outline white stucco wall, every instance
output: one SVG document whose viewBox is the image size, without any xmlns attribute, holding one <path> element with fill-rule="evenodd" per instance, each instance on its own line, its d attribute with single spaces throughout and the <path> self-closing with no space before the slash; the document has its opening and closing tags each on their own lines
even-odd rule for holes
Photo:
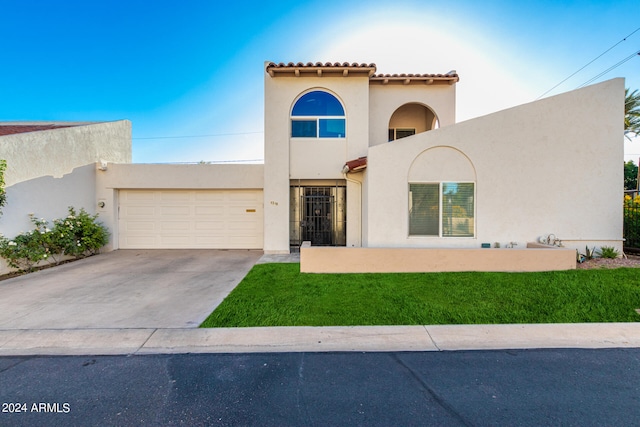
<svg viewBox="0 0 640 427">
<path fill-rule="evenodd" d="M 105 170 L 99 170 L 96 163 L 95 196 L 94 203 L 102 221 L 111 231 L 111 238 L 106 250 L 111 250 L 118 247 L 117 237 L 118 231 L 118 191 L 124 189 L 262 189 L 264 185 L 264 164 L 195 164 L 191 165 L 177 164 L 126 164 L 108 163 Z M 99 202 L 104 202 L 104 207 L 97 206 Z"/>
<path fill-rule="evenodd" d="M 0 218 L 0 233 L 10 238 L 22 231 L 27 231 L 33 228 L 27 214 L 32 213 L 38 217 L 52 220 L 66 215 L 68 207 L 72 206 L 77 209 L 83 208 L 91 214 L 96 213 L 96 192 L 95 179 L 96 161 L 103 160 L 125 162 L 131 162 L 131 122 L 125 120 L 116 122 L 96 123 L 74 123 L 60 122 L 55 124 L 74 124 L 71 127 L 0 136 L 0 158 L 7 160 L 7 169 L 5 176 L 7 195 L 7 203 Z M 22 122 L 10 123 L 6 122 L 2 124 L 38 124 L 41 122 Z"/>
<path fill-rule="evenodd" d="M 57 124 L 74 124 L 70 127 L 0 136 L 0 158 L 7 160 L 7 170 L 5 176 L 5 182 L 7 187 L 19 182 L 25 181 L 43 176 L 61 177 L 72 172 L 75 168 L 93 163 L 101 160 L 124 163 L 131 162 L 131 123 L 125 120 L 110 122 L 76 124 L 61 122 Z M 16 122 L 16 124 L 36 124 L 39 122 Z"/>
<path fill-rule="evenodd" d="M 621 249 L 622 230 L 623 152 L 622 119 L 624 112 L 624 79 L 615 79 L 595 85 L 400 140 L 371 147 L 368 158 L 366 245 L 372 247 L 480 247 L 481 243 L 502 243 L 516 242 L 521 247 L 543 235 L 554 234 L 568 246 L 583 249 L 586 244 L 598 246 L 611 245 Z M 476 238 L 444 238 L 408 236 L 408 191 L 409 173 L 421 175 L 421 170 L 410 168 L 419 155 L 432 147 L 445 147 L 459 152 L 468 159 L 476 176 Z M 440 171 L 443 181 L 457 167 Z M 421 177 L 428 180 L 434 171 L 429 170 Z"/>
<path fill-rule="evenodd" d="M 264 250 L 268 253 L 289 253 L 289 185 L 291 179 L 343 179 L 342 169 L 346 161 L 366 155 L 368 146 L 369 122 L 369 78 L 365 75 L 310 77 L 280 76 L 272 77 L 265 72 L 265 228 Z M 304 93 L 311 90 L 323 90 L 331 93 L 339 99 L 344 107 L 346 118 L 346 138 L 324 139 L 290 138 L 290 114 L 296 100 Z M 347 227 L 347 243 L 359 241 L 360 237 L 354 233 L 358 227 L 358 223 L 349 223 Z M 350 200 L 360 198 L 352 192 L 359 191 L 359 186 L 347 184 L 347 207 L 351 210 Z"/>
<path fill-rule="evenodd" d="M 455 91 L 456 85 L 441 84 L 427 85 L 422 82 L 417 82 L 409 85 L 404 85 L 400 83 L 391 83 L 384 85 L 377 83 L 371 83 L 369 98 L 370 124 L 369 145 L 373 146 L 387 143 L 389 122 L 394 112 L 400 107 L 408 103 L 418 103 L 428 107 L 436 114 L 440 128 L 455 123 Z"/>
<path fill-rule="evenodd" d="M 0 218 L 0 232 L 7 237 L 13 237 L 22 232 L 26 232 L 34 228 L 27 215 L 31 213 L 40 218 L 44 218 L 49 221 L 66 216 L 68 212 L 68 207 L 72 206 L 78 210 L 83 207 L 90 215 L 96 213 L 95 206 L 95 163 L 75 168 L 72 172 L 59 177 L 46 176 L 32 179 L 15 184 L 7 188 L 7 205 L 3 210 L 3 214 Z"/>
</svg>

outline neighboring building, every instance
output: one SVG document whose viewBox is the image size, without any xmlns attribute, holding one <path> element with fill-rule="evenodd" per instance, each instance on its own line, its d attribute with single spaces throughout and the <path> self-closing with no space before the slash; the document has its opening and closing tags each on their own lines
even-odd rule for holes
<svg viewBox="0 0 640 427">
<path fill-rule="evenodd" d="M 178 248 L 261 249 L 268 253 L 286 253 L 308 240 L 314 245 L 393 248 L 480 248 L 484 243 L 522 246 L 552 233 L 568 247 L 611 246 L 622 249 L 622 186 L 624 79 L 616 79 L 460 123 L 455 122 L 455 91 L 459 78 L 455 70 L 445 74 L 380 75 L 373 64 L 283 64 L 265 63 L 265 165 L 160 165 L 130 164 L 130 130 L 111 134 L 98 131 L 102 125 L 124 130 L 118 123 L 75 126 L 29 133 L 29 140 L 12 141 L 31 150 L 28 156 L 13 155 L 10 164 L 30 158 L 38 164 L 36 175 L 19 179 L 56 183 L 55 178 L 76 168 L 87 176 L 72 186 L 51 187 L 48 197 L 98 213 L 113 234 L 107 249 Z M 32 211 L 42 217 L 36 195 L 18 204 L 14 195 L 4 213 L 19 206 L 20 216 Z M 84 134 L 88 139 L 59 139 L 53 150 L 44 151 L 55 134 Z M 44 165 L 54 159 L 65 164 L 60 170 L 46 172 Z M 77 203 L 68 203 L 70 194 L 85 194 Z M 96 146 L 85 142 L 100 136 L 107 138 Z M 5 217 L 0 219 L 0 231 L 7 234 Z M 16 135 L 0 136 L 1 145 Z M 28 162 L 17 168 L 29 171 Z M 28 191 L 43 193 L 32 186 Z"/>
<path fill-rule="evenodd" d="M 125 120 L 112 122 L 0 122 L 0 158 L 7 161 L 5 176 L 7 203 L 0 218 L 0 232 L 6 236 L 12 237 L 22 231 L 27 231 L 32 228 L 28 216 L 29 212 L 49 220 L 65 216 L 69 206 L 83 208 L 90 213 L 96 213 L 96 162 L 131 163 L 131 123 Z"/>
</svg>

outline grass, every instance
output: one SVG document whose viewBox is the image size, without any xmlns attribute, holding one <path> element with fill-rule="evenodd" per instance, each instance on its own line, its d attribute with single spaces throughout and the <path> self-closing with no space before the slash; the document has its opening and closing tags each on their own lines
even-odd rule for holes
<svg viewBox="0 0 640 427">
<path fill-rule="evenodd" d="M 299 264 L 257 264 L 243 280 L 200 327 L 299 326 L 399 325 L 540 323 L 621 322 L 640 322 L 640 315 L 634 310 L 640 308 L 640 275 L 638 270 L 629 268 L 525 273 L 494 273 L 478 272 L 452 273 L 328 274 L 303 274 L 299 272 Z"/>
</svg>

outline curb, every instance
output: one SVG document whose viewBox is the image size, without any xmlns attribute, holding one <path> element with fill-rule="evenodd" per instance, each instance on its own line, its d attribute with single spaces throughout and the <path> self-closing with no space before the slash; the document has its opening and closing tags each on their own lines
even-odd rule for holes
<svg viewBox="0 0 640 427">
<path fill-rule="evenodd" d="M 51 355 L 122 355 L 143 354 L 300 352 L 379 352 L 487 350 L 570 348 L 600 349 L 605 348 L 640 348 L 640 323 L 592 323 L 584 324 L 459 325 L 318 327 L 283 327 L 158 329 L 146 328 L 116 329 L 58 329 L 30 330 L 0 330 L 0 356 Z"/>
</svg>

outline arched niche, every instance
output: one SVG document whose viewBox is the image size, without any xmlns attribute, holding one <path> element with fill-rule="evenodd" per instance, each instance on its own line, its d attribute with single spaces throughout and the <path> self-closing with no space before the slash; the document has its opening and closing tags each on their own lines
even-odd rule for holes
<svg viewBox="0 0 640 427">
<path fill-rule="evenodd" d="M 438 119 L 434 112 L 429 108 L 422 104 L 416 103 L 407 103 L 395 110 L 390 119 L 388 128 L 389 130 L 388 140 L 391 141 L 415 134 L 431 130 L 438 127 Z"/>
<path fill-rule="evenodd" d="M 462 152 L 452 147 L 440 146 L 428 149 L 420 153 L 414 160 L 409 168 L 408 179 L 409 182 L 476 182 L 476 171 L 470 159 Z"/>
</svg>

